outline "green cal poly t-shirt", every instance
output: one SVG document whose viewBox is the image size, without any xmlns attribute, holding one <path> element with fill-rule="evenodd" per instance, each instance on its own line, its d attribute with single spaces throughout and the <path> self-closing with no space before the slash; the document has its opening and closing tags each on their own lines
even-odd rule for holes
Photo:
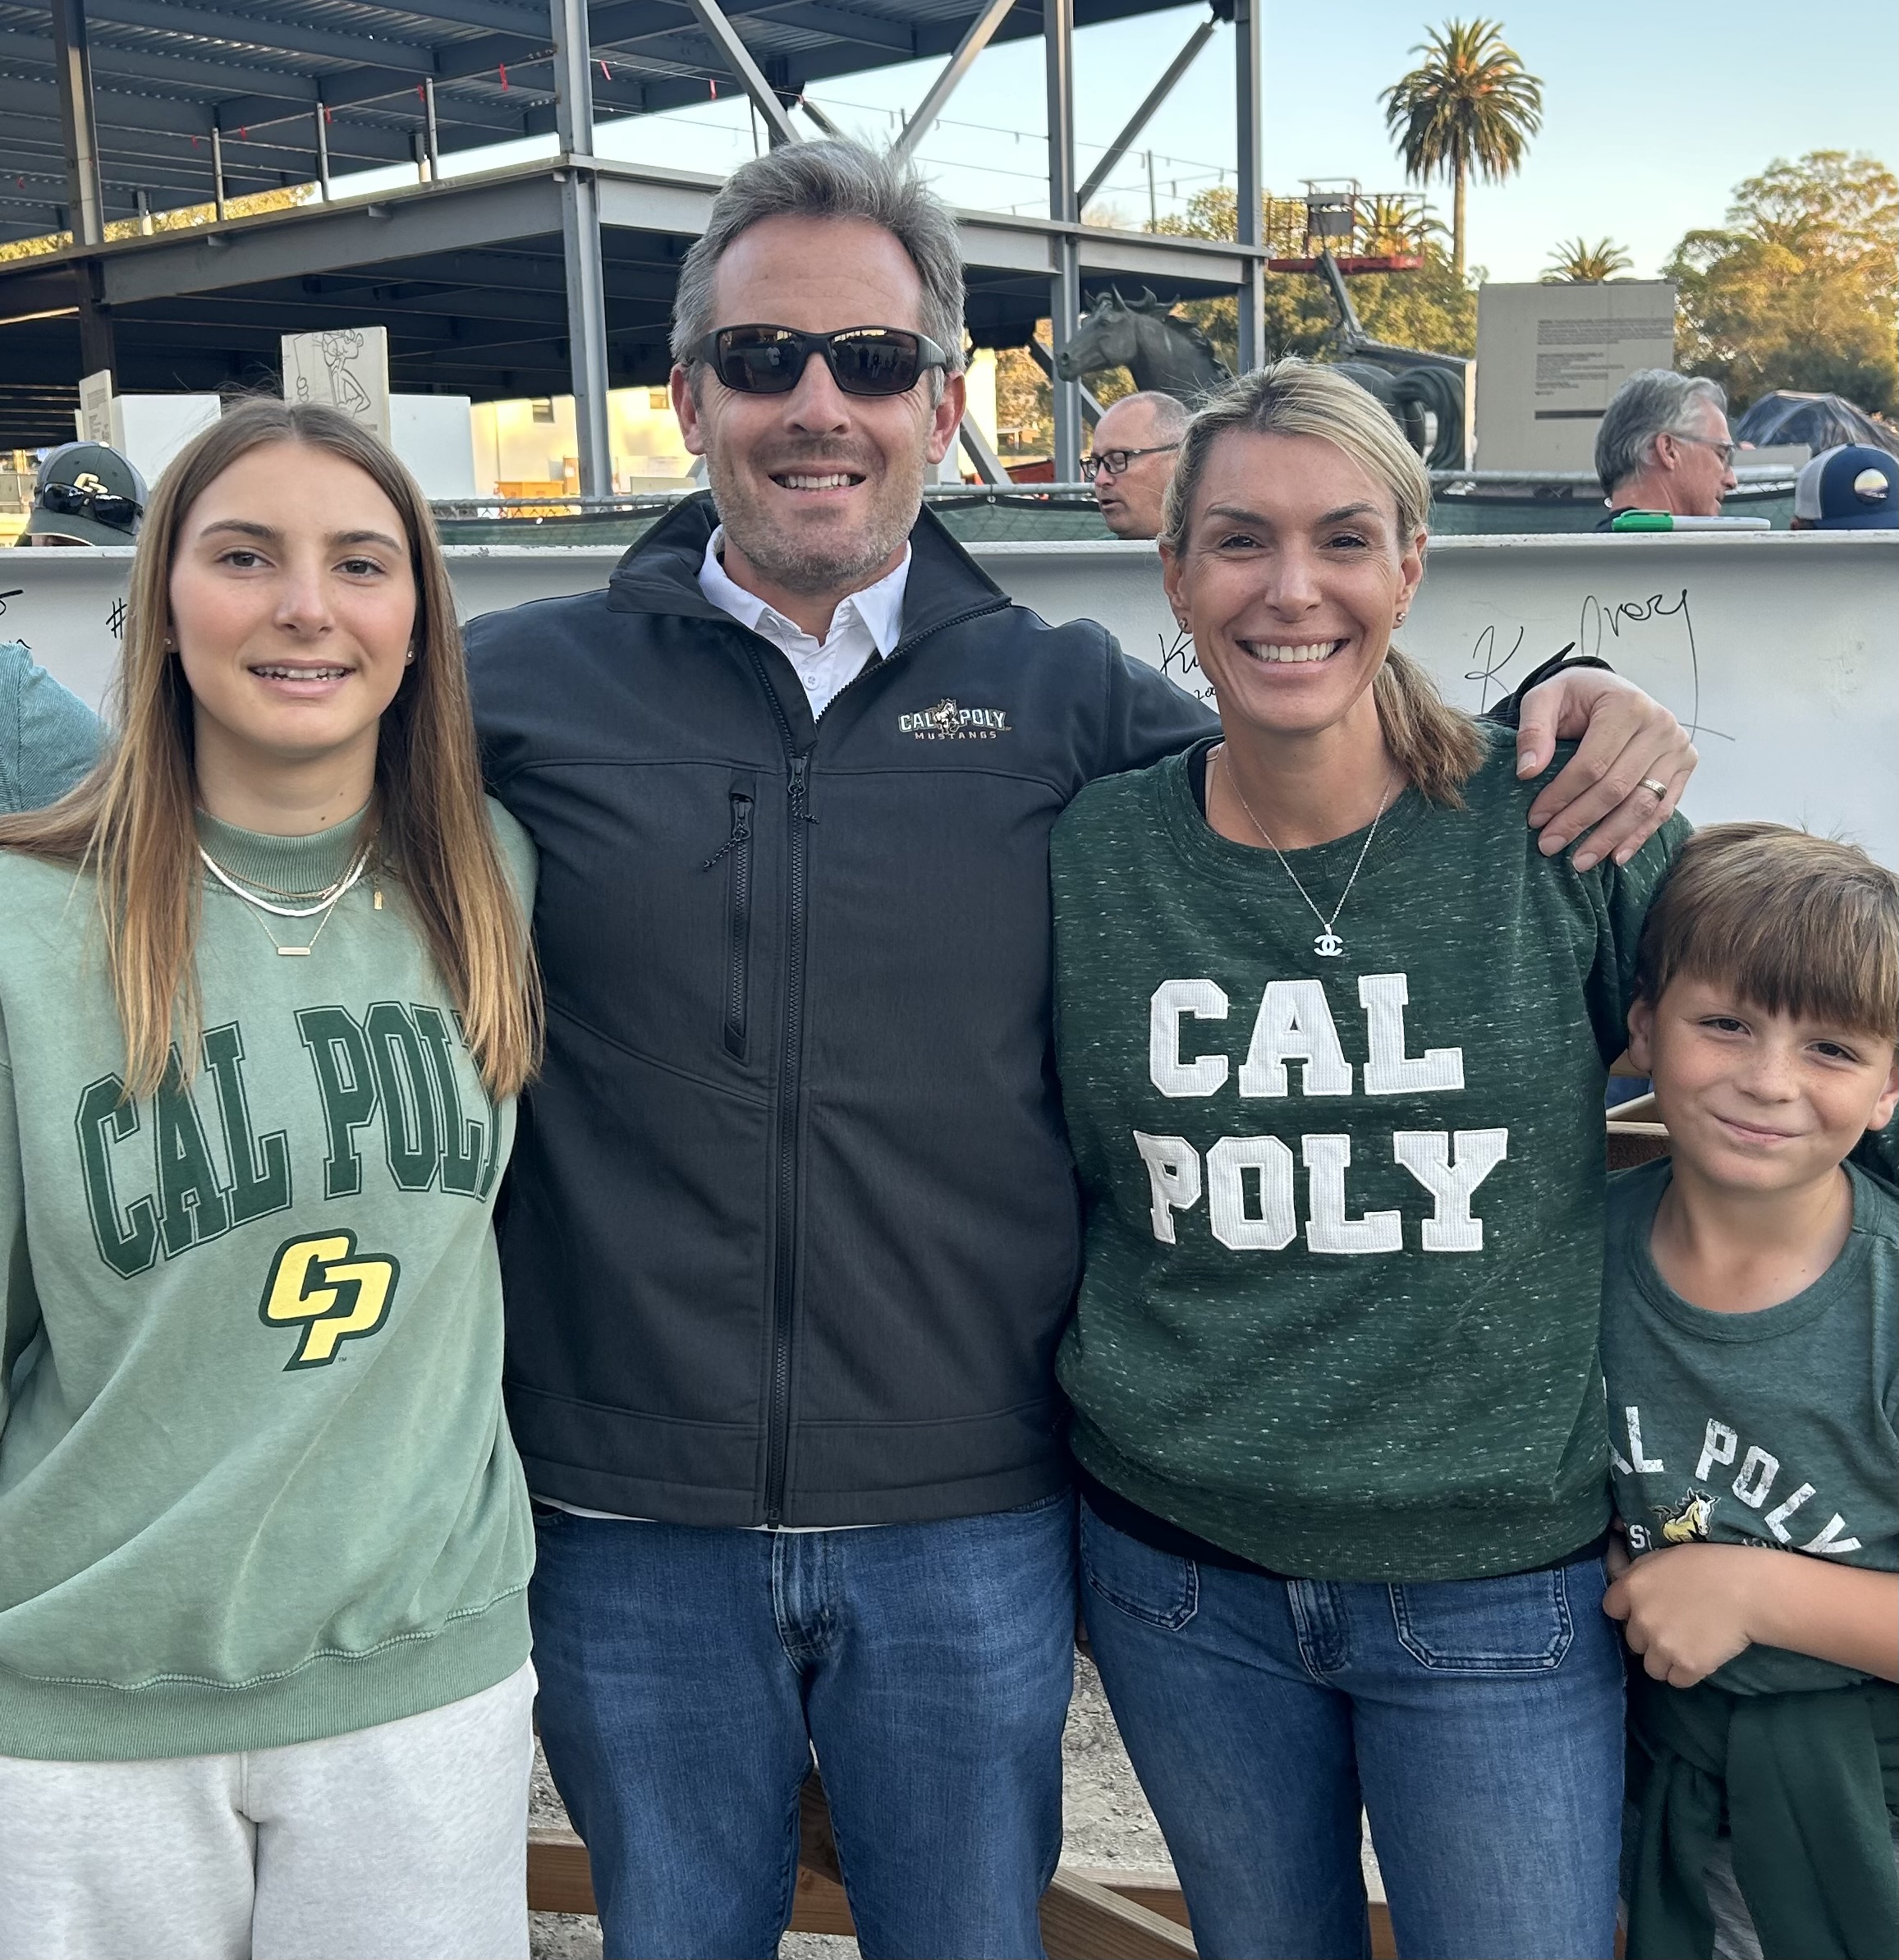
<svg viewBox="0 0 1899 1960">
<path fill-rule="evenodd" d="M 1674 822 L 1629 864 L 1582 873 L 1538 852 L 1507 732 L 1485 730 L 1490 749 L 1456 810 L 1404 791 L 1384 815 L 1337 924 L 1342 953 L 1318 952 L 1319 925 L 1275 855 L 1222 838 L 1202 817 L 1190 773 L 1203 750 L 1088 787 L 1053 833 L 1059 1072 L 1085 1210 L 1085 1276 L 1058 1363 L 1080 1463 L 1108 1488 L 1184 1529 L 1271 1569 L 1311 1577 L 1417 1581 L 1486 1576 L 1542 1564 L 1589 1543 L 1609 1517 L 1596 1352 L 1606 1163 L 1602 1095 L 1607 1064 L 1621 1052 L 1636 937 L 1649 896 L 1684 826 Z M 1287 856 L 1305 888 L 1330 912 L 1366 842 L 1364 832 Z"/>
<path fill-rule="evenodd" d="M 1603 1351 L 1615 1499 L 1635 1556 L 1672 1545 L 1703 1541 L 1792 1550 L 1884 1572 L 1899 1570 L 1899 1202 L 1888 1188 L 1850 1164 L 1854 1219 L 1846 1245 L 1826 1273 L 1793 1299 L 1750 1313 L 1712 1312 L 1682 1299 L 1662 1278 L 1649 1248 L 1654 1221 L 1672 1171 L 1665 1158 L 1612 1180 L 1603 1298 Z M 1825 1660 L 1772 1647 L 1750 1646 L 1709 1677 L 1717 1687 L 1748 1695 L 1832 1688 L 1866 1678 Z"/>
</svg>

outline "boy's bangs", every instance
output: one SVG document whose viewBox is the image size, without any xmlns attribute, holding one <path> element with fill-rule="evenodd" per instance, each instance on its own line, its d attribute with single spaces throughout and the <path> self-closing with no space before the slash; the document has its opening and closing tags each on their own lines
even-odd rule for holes
<svg viewBox="0 0 1899 1960">
<path fill-rule="evenodd" d="M 1733 989 L 1737 998 L 1765 1010 L 1899 1040 L 1899 879 L 1856 847 L 1768 824 L 1732 824 L 1699 831 L 1685 844 L 1648 914 L 1638 954 L 1637 996 L 1654 1002 L 1678 977 Z"/>
</svg>

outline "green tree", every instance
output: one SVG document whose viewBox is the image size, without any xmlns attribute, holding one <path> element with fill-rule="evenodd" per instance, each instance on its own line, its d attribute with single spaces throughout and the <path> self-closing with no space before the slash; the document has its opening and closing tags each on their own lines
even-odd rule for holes
<svg viewBox="0 0 1899 1960">
<path fill-rule="evenodd" d="M 1870 155 L 1824 149 L 1795 161 L 1776 160 L 1763 174 L 1737 185 L 1724 229 L 1690 232 L 1663 269 L 1679 285 L 1677 350 L 1684 370 L 1721 380 L 1737 409 L 1775 388 L 1839 392 L 1873 410 L 1890 415 L 1899 404 L 1899 360 L 1894 350 L 1899 272 L 1899 179 Z"/>
<path fill-rule="evenodd" d="M 1407 241 L 1425 260 L 1419 270 L 1354 275 L 1349 287 L 1361 324 L 1374 339 L 1437 351 L 1472 356 L 1475 351 L 1476 296 L 1468 282 L 1456 272 L 1432 223 L 1415 223 Z M 1324 352 L 1338 324 L 1337 309 L 1322 278 L 1318 274 L 1266 273 L 1262 341 L 1269 358 L 1291 353 L 1310 358 Z M 1236 236 L 1236 195 L 1232 188 L 1220 186 L 1195 195 L 1184 213 L 1161 220 L 1157 230 L 1172 235 L 1227 240 Z M 1177 310 L 1202 328 L 1230 366 L 1237 366 L 1237 301 L 1232 296 L 1185 303 Z"/>
<path fill-rule="evenodd" d="M 1469 22 L 1450 21 L 1411 51 L 1425 59 L 1382 94 L 1388 124 L 1409 177 L 1423 181 L 1435 174 L 1450 177 L 1454 184 L 1452 267 L 1461 279 L 1466 268 L 1466 186 L 1473 168 L 1488 181 L 1501 181 L 1521 168 L 1528 139 L 1541 127 L 1541 80 L 1525 71 L 1517 54 L 1502 40 L 1499 24 L 1480 18 Z"/>
<path fill-rule="evenodd" d="M 1617 273 L 1630 270 L 1633 262 L 1626 250 L 1607 236 L 1591 244 L 1580 236 L 1562 241 L 1553 249 L 1551 262 L 1545 269 L 1544 283 L 1589 283 L 1608 282 Z"/>
</svg>

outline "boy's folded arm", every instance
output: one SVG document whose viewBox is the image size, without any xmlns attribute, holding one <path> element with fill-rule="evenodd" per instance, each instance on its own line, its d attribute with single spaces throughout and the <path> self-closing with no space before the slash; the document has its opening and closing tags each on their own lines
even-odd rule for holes
<svg viewBox="0 0 1899 1960">
<path fill-rule="evenodd" d="M 1768 1568 L 1755 1586 L 1756 1623 L 1750 1636 L 1755 1642 L 1803 1653 L 1891 1681 L 1899 1681 L 1899 1573 L 1878 1572 L 1794 1553 L 1767 1552 L 1759 1555 Z"/>
<path fill-rule="evenodd" d="M 1888 1680 L 1899 1680 L 1899 1575 L 1847 1566 L 1804 1554 L 1747 1545 L 1689 1545 L 1652 1552 L 1631 1563 L 1616 1546 L 1609 1560 L 1613 1578 L 1603 1602 L 1604 1612 L 1625 1623 L 1625 1636 L 1651 1677 L 1678 1687 L 1691 1686 L 1753 1643 L 1800 1652 Z"/>
</svg>

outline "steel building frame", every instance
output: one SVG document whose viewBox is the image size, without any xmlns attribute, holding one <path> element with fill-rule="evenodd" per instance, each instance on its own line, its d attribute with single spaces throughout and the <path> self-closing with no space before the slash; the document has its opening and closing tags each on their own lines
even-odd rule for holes
<svg viewBox="0 0 1899 1960">
<path fill-rule="evenodd" d="M 1075 27 L 1156 11 L 1157 0 L 0 0 L 0 241 L 69 232 L 64 248 L 0 263 L 0 445 L 48 443 L 65 434 L 80 375 L 110 368 L 122 390 L 230 388 L 275 380 L 278 333 L 344 323 L 388 326 L 395 386 L 484 397 L 573 393 L 584 491 L 608 489 L 608 388 L 664 380 L 667 326 L 678 262 L 701 229 L 718 179 L 617 163 L 594 154 L 595 118 L 654 112 L 736 85 L 775 145 L 829 127 L 804 90 L 819 80 L 942 53 L 950 57 L 895 146 L 913 154 L 984 46 L 1034 36 L 1044 42 L 1051 145 L 1047 219 L 959 213 L 976 345 L 1024 345 L 1042 317 L 1065 346 L 1089 282 L 1137 281 L 1171 298 L 1238 294 L 1243 357 L 1257 360 L 1264 248 L 1259 224 L 1259 0 L 1219 0 L 1178 53 L 1097 169 L 1082 183 L 1073 138 Z M 1241 238 L 1209 241 L 1083 226 L 1080 210 L 1222 21 L 1232 26 Z M 443 156 L 519 135 L 550 133 L 558 154 L 533 163 L 444 179 Z M 1057 477 L 1073 480 L 1089 400 L 1076 383 L 1054 383 Z M 369 198 L 334 195 L 336 172 L 393 161 L 415 166 L 414 186 Z M 250 216 L 232 209 L 249 191 L 313 184 L 311 202 Z M 212 222 L 163 230 L 167 211 L 209 204 Z"/>
</svg>

